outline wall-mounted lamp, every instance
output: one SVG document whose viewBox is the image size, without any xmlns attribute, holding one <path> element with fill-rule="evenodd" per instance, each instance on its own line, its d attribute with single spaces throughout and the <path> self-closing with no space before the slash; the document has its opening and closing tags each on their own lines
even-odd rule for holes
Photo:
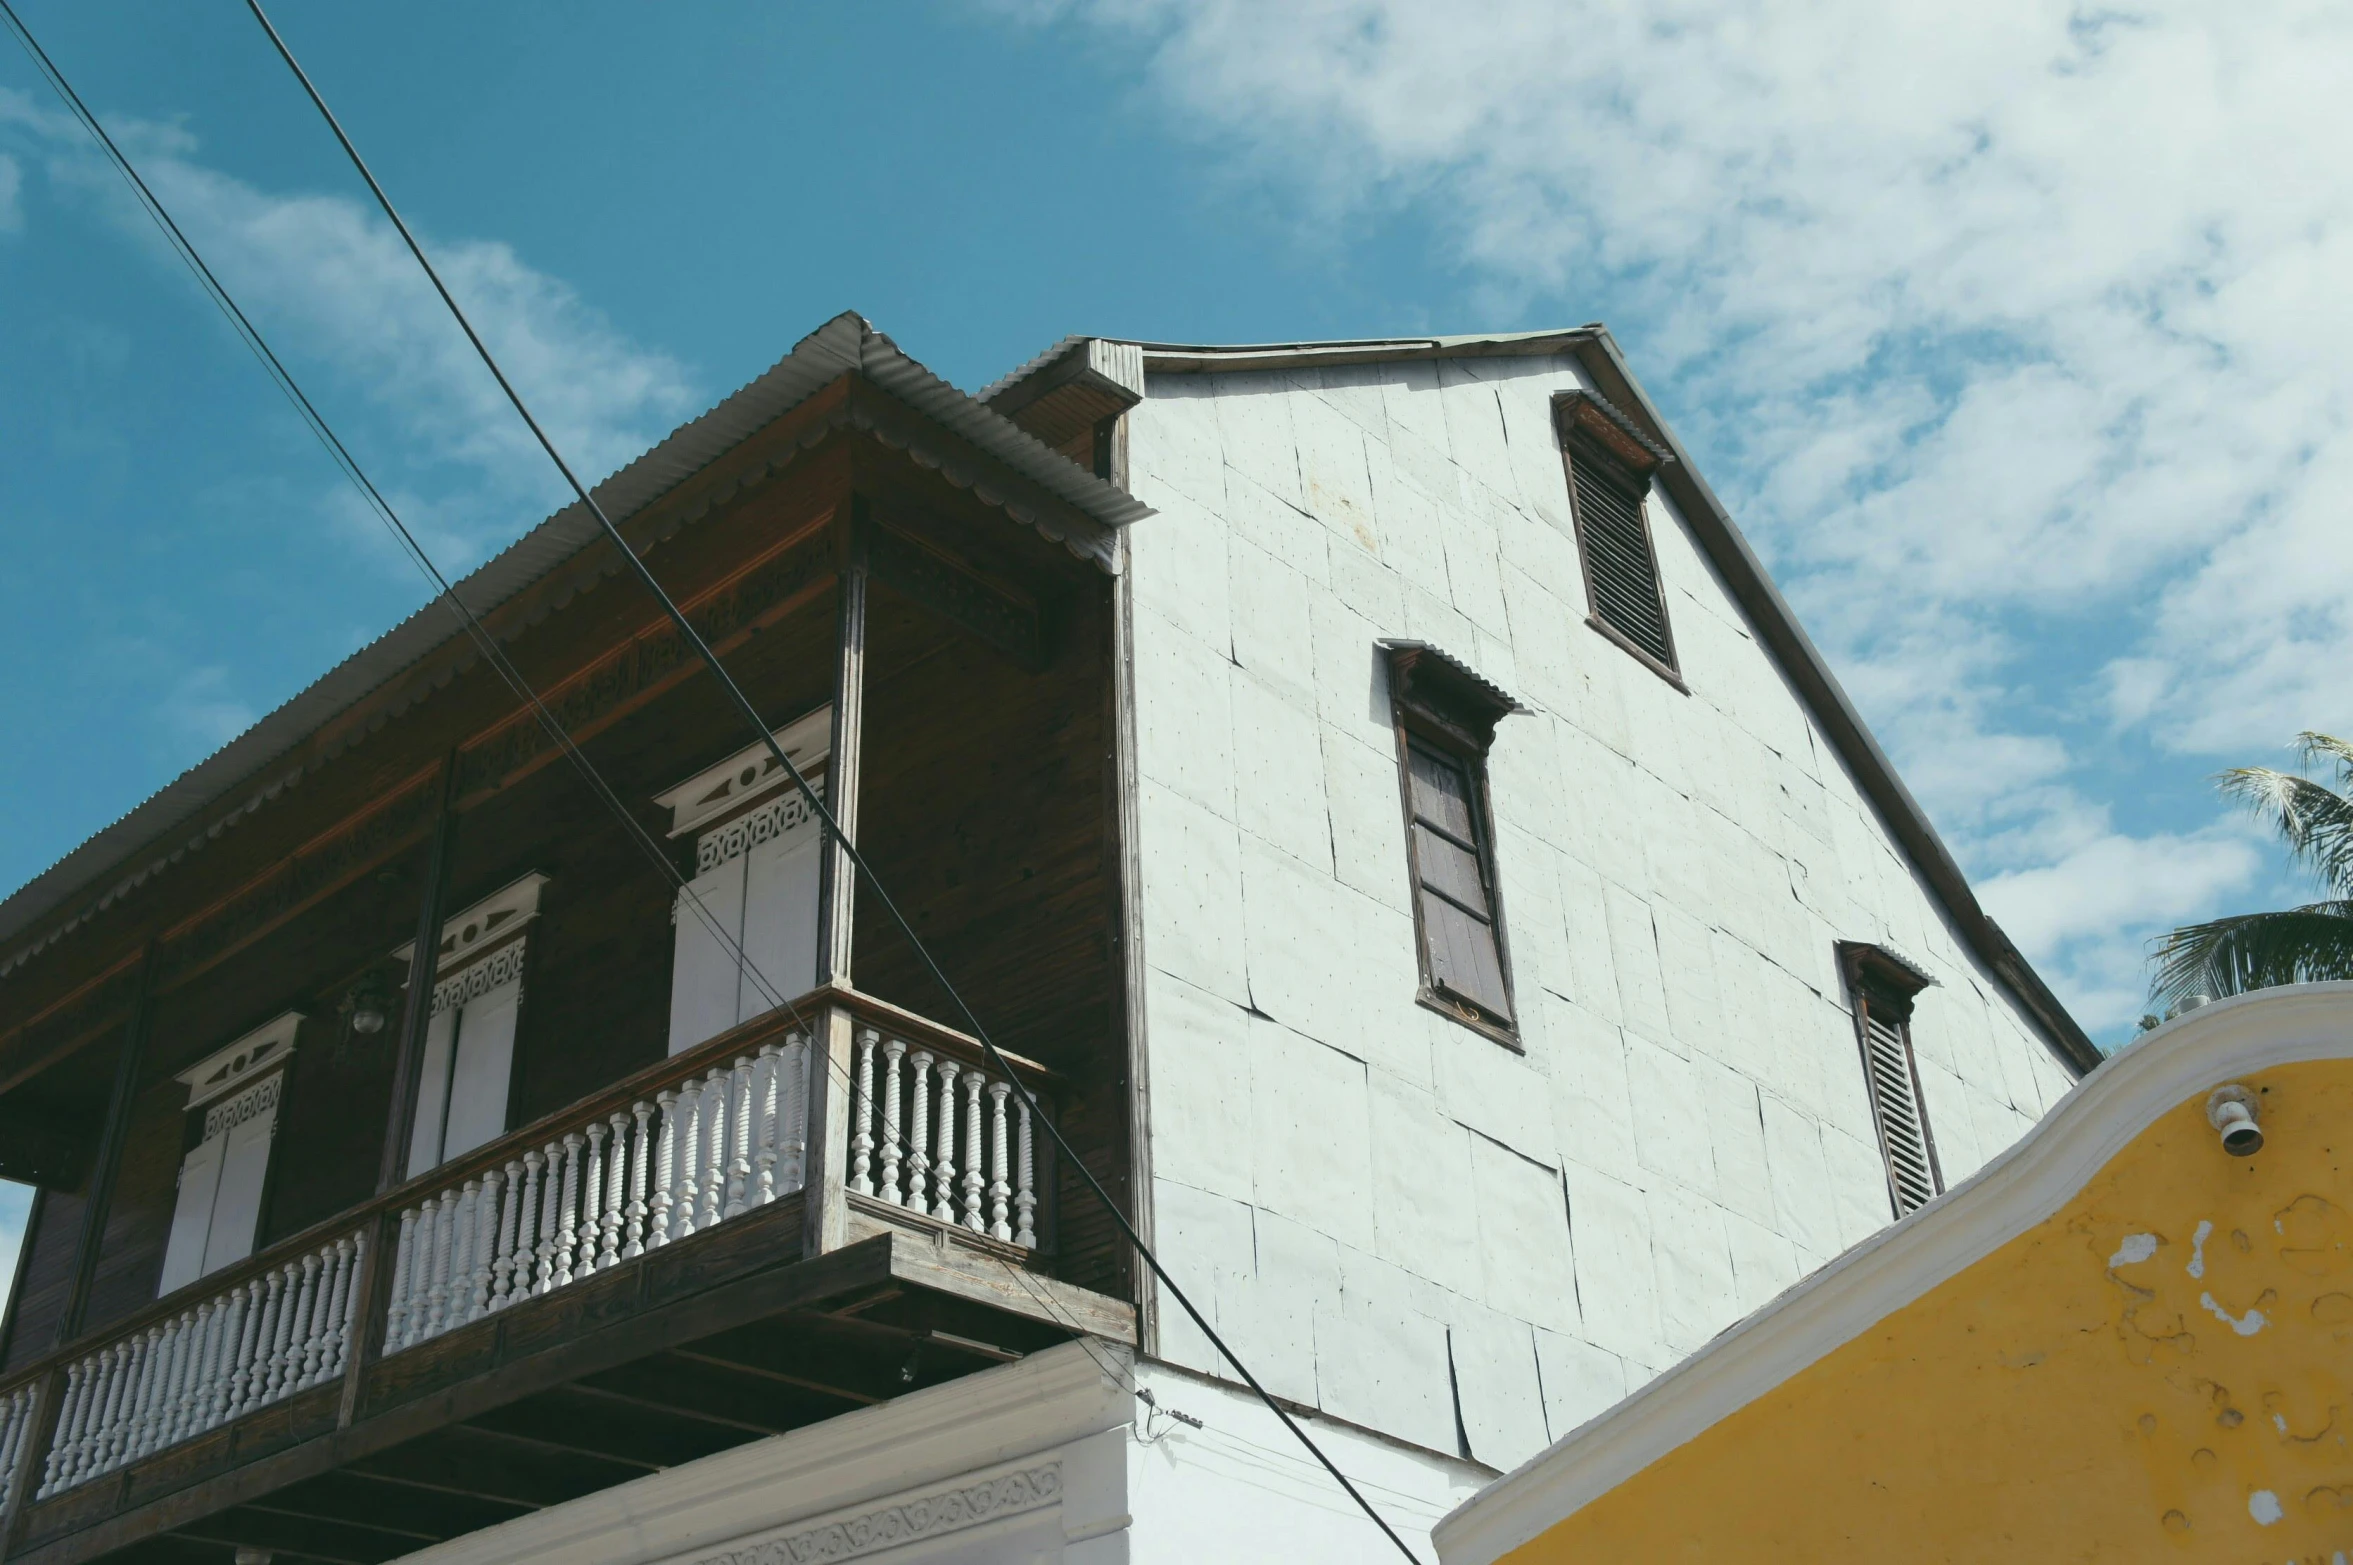
<svg viewBox="0 0 2353 1565">
<path fill-rule="evenodd" d="M 370 968 L 341 1000 L 338 1009 L 345 1023 L 348 1034 L 364 1038 L 382 1032 L 387 1025 L 395 1003 L 393 992 L 380 971 Z"/>
<path fill-rule="evenodd" d="M 2210 1095 L 2207 1104 L 2207 1119 L 2219 1135 L 2225 1152 L 2237 1156 L 2251 1156 L 2262 1148 L 2265 1138 L 2258 1121 L 2256 1096 L 2243 1085 L 2231 1084 L 2216 1088 Z"/>
</svg>

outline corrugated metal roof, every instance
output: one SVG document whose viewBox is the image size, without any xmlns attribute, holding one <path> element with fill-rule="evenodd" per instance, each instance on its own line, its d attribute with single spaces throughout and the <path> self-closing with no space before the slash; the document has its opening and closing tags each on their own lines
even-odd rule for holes
<svg viewBox="0 0 2353 1565">
<path fill-rule="evenodd" d="M 807 336 L 769 370 L 594 487 L 596 501 L 617 521 L 625 521 L 845 372 L 854 372 L 1100 525 L 1095 536 L 1075 537 L 1016 501 L 986 489 L 982 497 L 1108 571 L 1117 569 L 1116 530 L 1152 513 L 1151 508 L 1065 457 L 926 369 L 856 312 L 843 312 Z M 342 710 L 396 677 L 461 631 L 453 611 L 436 599 L 342 663 L 117 821 L 94 835 L 0 903 L 0 942 L 13 938 L 120 870 L 51 940 L 213 839 L 301 779 L 290 753 Z M 476 615 L 488 612 L 603 536 L 587 508 L 576 503 L 555 513 L 454 587 Z M 183 841 L 123 870 L 122 858 L 183 829 L 242 791 L 245 797 Z M 4 975 L 40 946 L 11 951 L 0 966 Z M 929 465 L 942 465 L 941 453 L 926 452 Z"/>
</svg>

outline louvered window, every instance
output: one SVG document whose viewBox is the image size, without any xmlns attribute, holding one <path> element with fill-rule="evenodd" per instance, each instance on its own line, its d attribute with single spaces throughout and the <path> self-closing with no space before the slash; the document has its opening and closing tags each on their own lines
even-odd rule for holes
<svg viewBox="0 0 2353 1565">
<path fill-rule="evenodd" d="M 1449 656 L 1422 642 L 1385 642 L 1391 663 L 1424 1003 L 1507 1042 L 1512 1041 L 1513 1007 L 1499 893 L 1496 881 L 1484 759 L 1500 717 L 1518 708 L 1511 699 Z"/>
<path fill-rule="evenodd" d="M 1588 394 L 1578 393 L 1560 398 L 1556 409 L 1592 623 L 1670 678 L 1676 678 L 1676 655 L 1644 508 L 1652 477 L 1666 454 L 1648 441 L 1622 413 Z"/>
<path fill-rule="evenodd" d="M 1896 1215 L 1900 1217 L 1923 1206 L 1943 1190 L 1923 1089 L 1911 1038 L 1912 999 L 1928 981 L 1925 975 L 1882 947 L 1842 943 L 1840 953 L 1853 1006 L 1866 1083 Z"/>
</svg>

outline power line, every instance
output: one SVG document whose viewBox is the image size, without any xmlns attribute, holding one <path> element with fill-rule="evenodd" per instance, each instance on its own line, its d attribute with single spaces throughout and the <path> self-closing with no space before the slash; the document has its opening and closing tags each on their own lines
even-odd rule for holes
<svg viewBox="0 0 2353 1565">
<path fill-rule="evenodd" d="M 6 0 L 0 0 L 0 15 L 42 75 L 108 157 L 145 212 L 342 473 L 385 524 L 513 694 L 530 705 L 543 729 L 573 763 L 596 797 L 616 816 L 632 840 L 676 890 L 684 892 L 696 916 L 737 958 L 773 1009 L 784 1009 L 796 1027 L 804 1025 L 790 995 L 782 995 L 732 933 L 719 924 L 664 851 L 629 810 L 504 651 L 504 647 L 468 607 L 205 260 L 146 181 Z"/>
<path fill-rule="evenodd" d="M 1409 1561 L 1417 1557 L 1309 1435 L 1264 1388 L 1177 1285 L 1113 1199 L 1070 1146 L 940 966 L 856 846 L 705 641 L 570 466 L 530 410 L 448 288 L 369 166 L 258 1 L 247 0 L 248 8 L 303 89 L 506 397 L 581 503 L 714 678 L 805 799 L 831 839 L 877 897 L 927 971 L 962 1016 L 992 1064 L 1009 1082 L 1153 1273 L 1225 1359 Z"/>
</svg>

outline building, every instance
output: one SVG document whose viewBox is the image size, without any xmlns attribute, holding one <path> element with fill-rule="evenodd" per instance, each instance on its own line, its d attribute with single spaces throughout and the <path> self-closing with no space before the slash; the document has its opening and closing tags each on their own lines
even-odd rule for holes
<svg viewBox="0 0 2353 1565">
<path fill-rule="evenodd" d="M 1828 1562 L 1898 1558 L 2345 1560 L 2353 1551 L 2353 1439 L 2341 1415 L 2353 1395 L 2353 1188 L 2340 1147 L 2353 1105 L 2353 984 L 2269 990 L 2192 1012 L 2128 1048 L 1951 1198 L 1856 1249 L 1456 1511 L 1436 1533 L 1444 1564 L 1671 1558 Z"/>
<path fill-rule="evenodd" d="M 2020 1137 L 2098 1055 L 1991 921 L 1601 327 L 1515 337 L 1207 349 L 1073 338 L 969 399 L 847 314 L 599 490 L 1036 1093 L 1065 1157 L 773 762 L 576 511 L 551 517 L 460 589 L 584 759 L 581 766 L 440 605 L 399 626 L 0 906 L 0 1172 L 41 1186 L 0 1359 L 9 1560 L 652 1560 L 1365 1558 L 1380 1540 L 1228 1369 L 1086 1187 L 1098 1181 L 1210 1321 L 1408 1536 Z"/>
</svg>

